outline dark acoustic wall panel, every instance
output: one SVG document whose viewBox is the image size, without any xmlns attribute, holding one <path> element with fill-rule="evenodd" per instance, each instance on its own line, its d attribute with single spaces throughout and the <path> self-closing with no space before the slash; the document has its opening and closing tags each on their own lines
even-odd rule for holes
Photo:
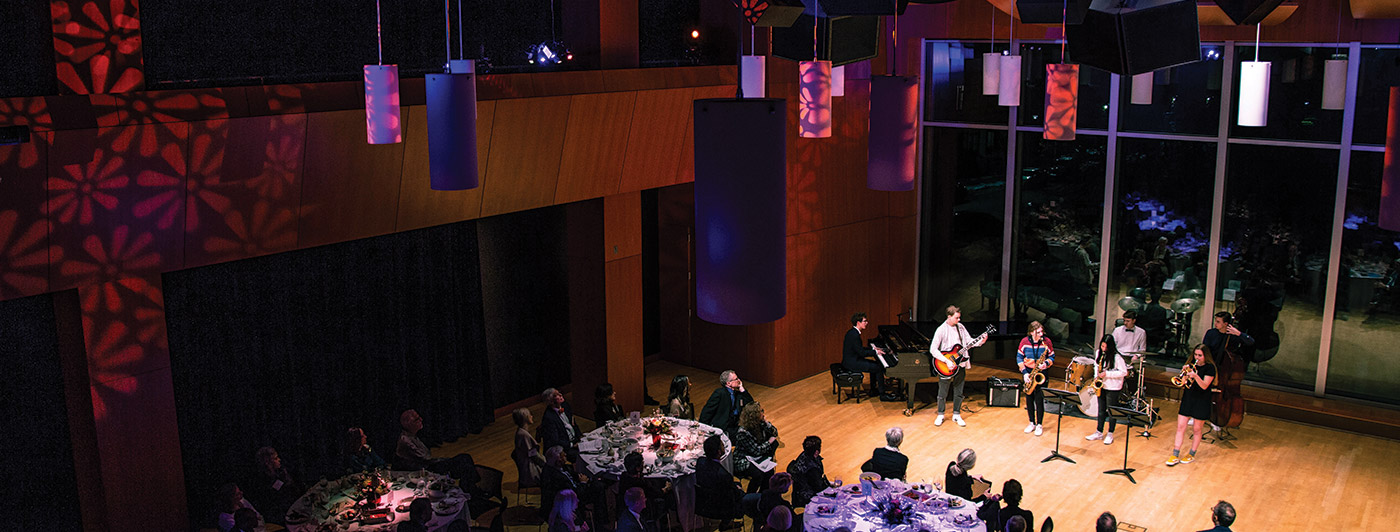
<svg viewBox="0 0 1400 532">
<path fill-rule="evenodd" d="M 6 50 L 6 68 L 0 70 L 0 97 L 31 96 L 50 95 L 56 92 L 54 59 L 49 0 L 14 0 L 6 9 L 5 16 L 0 17 L 0 50 Z"/>
<path fill-rule="evenodd" d="M 832 61 L 834 67 L 873 58 L 878 54 L 880 35 L 880 18 L 875 16 L 813 17 L 804 14 L 789 28 L 773 28 L 772 43 L 773 55 L 796 61 L 811 61 L 814 55 L 819 59 Z M 813 23 L 817 24 L 815 46 L 814 44 Z"/>
<path fill-rule="evenodd" d="M 5 496 L 0 497 L 0 515 L 5 515 L 3 528 L 11 530 L 81 530 L 82 525 L 78 504 L 78 494 L 72 450 L 52 294 L 0 301 L 0 360 L 11 376 L 0 389 L 0 434 L 0 451 L 7 459 L 0 461 L 0 485 L 5 486 Z"/>
<path fill-rule="evenodd" d="M 1123 75 L 1137 74 L 1200 60 L 1200 38 L 1196 4 L 1186 0 L 1095 0 L 1082 23 L 1067 27 L 1068 53 L 1073 61 Z"/>
</svg>

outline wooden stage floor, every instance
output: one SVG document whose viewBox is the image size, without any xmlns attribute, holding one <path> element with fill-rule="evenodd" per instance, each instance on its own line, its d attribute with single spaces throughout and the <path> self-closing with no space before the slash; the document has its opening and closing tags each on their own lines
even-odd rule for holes
<svg viewBox="0 0 1400 532">
<path fill-rule="evenodd" d="M 1193 531 L 1211 528 L 1209 508 L 1222 498 L 1234 504 L 1239 516 L 1233 530 L 1379 530 L 1394 526 L 1394 508 L 1400 508 L 1399 456 L 1400 442 L 1249 414 L 1233 433 L 1238 439 L 1222 444 L 1202 443 L 1195 463 L 1166 467 L 1176 426 L 1177 402 L 1157 400 L 1165 419 L 1156 425 L 1153 438 L 1132 437 L 1127 461 L 1138 483 L 1102 472 L 1123 466 L 1125 429 L 1120 426 L 1112 446 L 1083 439 L 1094 430 L 1094 421 L 1064 416 L 1060 451 L 1078 463 L 1041 462 L 1055 446 L 1054 415 L 1046 415 L 1044 436 L 1037 437 L 1022 432 L 1028 420 L 1024 408 L 986 407 L 984 394 L 975 392 L 964 404 L 965 429 L 949 420 L 935 428 L 933 405 L 903 417 L 903 403 L 861 402 L 836 404 L 828 374 L 822 373 L 776 389 L 747 383 L 746 387 L 765 408 L 782 441 L 776 457 L 781 469 L 799 454 L 803 437 L 814 434 L 822 437 L 828 477 L 853 480 L 872 449 L 884 445 L 883 433 L 891 426 L 902 426 L 906 436 L 901 450 L 910 457 L 909 481 L 942 481 L 946 465 L 965 447 L 976 449 L 979 461 L 972 472 L 993 481 L 993 492 L 1000 492 L 1002 481 L 1015 478 L 1025 486 L 1023 506 L 1035 513 L 1037 530 L 1047 515 L 1054 518 L 1057 531 L 1089 531 L 1100 512 L 1112 511 L 1120 520 L 1151 531 Z M 515 430 L 507 414 L 481 432 L 441 446 L 434 454 L 471 453 L 478 463 L 504 470 L 506 494 L 515 505 L 515 469 L 509 457 Z M 690 375 L 697 411 L 718 383 L 717 374 L 664 362 L 647 364 L 648 387 L 655 398 L 663 399 L 673 374 Z M 592 412 L 591 392 L 575 391 L 575 412 Z M 971 380 L 984 380 L 990 371 L 974 368 Z M 530 496 L 525 503 L 538 505 L 538 496 Z M 533 531 L 534 525 L 507 528 Z M 585 431 L 592 427 L 586 420 L 579 420 Z M 532 406 L 537 421 L 541 406 Z"/>
</svg>

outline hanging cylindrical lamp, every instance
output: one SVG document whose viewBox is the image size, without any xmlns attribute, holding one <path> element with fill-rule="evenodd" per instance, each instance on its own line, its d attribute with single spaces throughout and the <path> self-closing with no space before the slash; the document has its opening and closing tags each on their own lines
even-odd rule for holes
<svg viewBox="0 0 1400 532">
<path fill-rule="evenodd" d="M 766 56 L 756 55 L 743 55 L 740 59 L 742 85 L 741 89 L 744 98 L 766 98 Z"/>
<path fill-rule="evenodd" d="M 1258 61 L 1242 61 L 1241 66 L 1241 78 L 1238 108 L 1238 125 L 1249 127 L 1263 127 L 1267 125 L 1267 117 L 1271 63 Z"/>
<path fill-rule="evenodd" d="M 1006 55 L 1001 57 L 999 71 L 998 96 L 998 104 L 1002 106 L 1019 106 L 1021 90 L 1020 84 L 1022 57 L 1018 55 Z"/>
<path fill-rule="evenodd" d="M 1400 231 L 1400 87 L 1391 87 L 1389 91 L 1389 101 L 1386 138 L 1380 203 L 1378 215 L 1378 226 L 1382 229 L 1390 231 Z"/>
<path fill-rule="evenodd" d="M 1046 64 L 1046 87 L 1044 104 L 1045 108 L 1043 138 L 1047 140 L 1074 140 L 1076 136 L 1077 120 L 1077 103 L 1079 72 L 1079 65 L 1069 64 Z"/>
<path fill-rule="evenodd" d="M 799 70 L 800 74 L 799 97 L 800 108 L 799 115 L 799 135 L 803 138 L 830 138 L 832 131 L 831 61 L 800 61 Z"/>
<path fill-rule="evenodd" d="M 1139 74 L 1133 75 L 1131 79 L 1131 94 L 1130 103 L 1136 105 L 1150 105 L 1152 101 L 1154 78 L 1153 72 L 1147 72 Z"/>
<path fill-rule="evenodd" d="M 1000 73 L 1001 62 L 1003 55 L 999 53 L 984 53 L 982 57 L 982 95 L 998 95 L 999 91 Z"/>
<path fill-rule="evenodd" d="M 833 66 L 831 72 L 831 92 L 833 97 L 843 97 L 845 90 L 845 65 Z"/>
<path fill-rule="evenodd" d="M 1340 110 L 1344 109 L 1347 86 L 1347 80 L 1348 60 L 1343 56 L 1337 55 L 1325 62 L 1323 94 L 1321 108 L 1328 110 Z"/>
<path fill-rule="evenodd" d="M 693 102 L 694 172 L 696 306 L 698 317 L 709 322 L 730 325 L 747 325 L 771 322 L 783 317 L 786 310 L 786 113 L 783 99 L 745 99 L 703 99 Z"/>
<path fill-rule="evenodd" d="M 917 96 L 918 79 L 913 76 L 872 76 L 870 98 L 868 152 L 867 187 L 872 190 L 891 191 L 910 191 L 914 189 L 916 172 Z"/>
<path fill-rule="evenodd" d="M 476 128 L 476 94 L 473 74 L 443 73 L 425 75 L 428 136 L 430 187 L 434 190 L 463 190 L 477 187 L 479 183 L 478 174 Z"/>
<path fill-rule="evenodd" d="M 372 144 L 390 144 L 402 142 L 402 130 L 400 108 L 399 81 L 397 65 L 383 65 L 382 42 L 382 28 L 378 1 L 376 1 L 376 13 L 377 17 L 376 32 L 378 41 L 379 63 L 374 65 L 364 65 L 363 71 L 367 135 L 367 143 Z"/>
</svg>

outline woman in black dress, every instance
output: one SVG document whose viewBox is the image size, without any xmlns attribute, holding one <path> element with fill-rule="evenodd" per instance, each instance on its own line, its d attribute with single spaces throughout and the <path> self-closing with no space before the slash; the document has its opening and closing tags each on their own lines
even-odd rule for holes
<svg viewBox="0 0 1400 532">
<path fill-rule="evenodd" d="M 985 493 L 974 498 L 972 492 L 974 478 L 984 481 L 980 476 L 975 477 L 970 474 L 970 470 L 975 466 L 977 458 L 976 452 L 969 448 L 960 452 L 956 460 L 949 463 L 945 473 L 945 492 L 980 504 L 987 499 Z"/>
<path fill-rule="evenodd" d="M 1166 460 L 1166 465 L 1171 466 L 1192 462 L 1201 442 L 1204 424 L 1210 419 L 1212 406 L 1210 387 L 1214 380 L 1217 372 L 1210 349 L 1203 344 L 1198 344 L 1194 349 L 1192 361 L 1194 371 L 1190 365 L 1183 367 L 1183 376 L 1187 379 L 1188 385 L 1183 391 L 1177 422 L 1177 427 L 1172 455 Z M 1194 419 L 1193 430 L 1194 439 L 1189 454 L 1181 456 L 1180 451 L 1189 418 Z"/>
</svg>

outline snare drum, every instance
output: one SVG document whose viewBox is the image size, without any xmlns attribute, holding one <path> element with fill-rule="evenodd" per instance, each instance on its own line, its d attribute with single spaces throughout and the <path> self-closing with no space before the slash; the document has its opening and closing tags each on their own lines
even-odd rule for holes
<svg viewBox="0 0 1400 532">
<path fill-rule="evenodd" d="M 1073 357 L 1066 373 L 1067 383 L 1076 388 L 1082 388 L 1094 379 L 1094 359 L 1083 356 Z"/>
</svg>

